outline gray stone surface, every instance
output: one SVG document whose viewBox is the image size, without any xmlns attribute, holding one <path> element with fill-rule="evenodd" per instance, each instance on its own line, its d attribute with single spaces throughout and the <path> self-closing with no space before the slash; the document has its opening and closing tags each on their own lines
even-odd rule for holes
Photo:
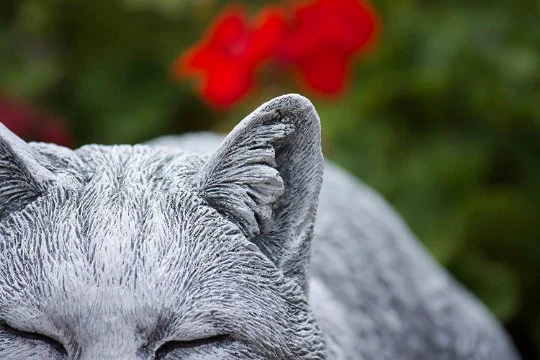
<svg viewBox="0 0 540 360">
<path fill-rule="evenodd" d="M 49 144 L 26 144 L 0 125 L 0 359 L 76 359 L 80 360 L 131 359 L 404 359 L 509 360 L 518 358 L 503 331 L 482 306 L 435 264 L 403 223 L 378 195 L 342 170 L 322 163 L 319 120 L 309 100 L 295 94 L 271 100 L 241 122 L 225 139 L 210 133 L 160 138 L 145 146 L 85 146 L 74 151 Z"/>
</svg>

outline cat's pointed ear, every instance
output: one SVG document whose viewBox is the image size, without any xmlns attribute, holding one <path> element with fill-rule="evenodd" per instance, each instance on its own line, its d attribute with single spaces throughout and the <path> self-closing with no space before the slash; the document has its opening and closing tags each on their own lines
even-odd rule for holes
<svg viewBox="0 0 540 360">
<path fill-rule="evenodd" d="M 305 268 L 309 261 L 310 245 L 323 172 L 323 160 L 320 141 L 320 123 L 317 113 L 309 100 L 299 95 L 286 95 L 274 99 L 258 108 L 233 129 L 200 172 L 197 181 L 198 189 L 209 204 L 238 225 L 249 239 L 255 243 L 287 276 L 297 279 L 301 285 L 305 286 Z"/>
<path fill-rule="evenodd" d="M 13 211 L 20 209 L 41 195 L 47 185 L 52 179 L 54 174 L 39 163 L 39 155 L 25 142 L 0 123 L 0 218 Z"/>
</svg>

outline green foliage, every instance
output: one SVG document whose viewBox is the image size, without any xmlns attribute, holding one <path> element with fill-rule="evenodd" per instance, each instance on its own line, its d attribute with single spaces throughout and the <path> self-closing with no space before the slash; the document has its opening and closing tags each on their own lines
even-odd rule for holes
<svg viewBox="0 0 540 360">
<path fill-rule="evenodd" d="M 361 57 L 352 70 L 350 88 L 338 99 L 313 98 L 323 120 L 325 154 L 383 193 L 392 202 L 435 257 L 486 304 L 507 325 L 526 358 L 533 358 L 540 348 L 540 197 L 540 9 L 536 1 L 397 1 L 374 1 L 382 20 L 383 31 L 380 43 L 370 56 Z M 260 75 L 266 83 L 247 100 L 227 113 L 213 112 L 197 99 L 190 83 L 174 83 L 168 74 L 169 65 L 182 50 L 196 41 L 227 1 L 69 0 L 9 0 L 0 2 L 0 91 L 46 107 L 63 117 L 79 143 L 132 143 L 163 134 L 210 129 L 225 131 L 260 102 L 280 93 L 304 91 L 293 86 L 288 73 L 277 77 L 270 66 Z M 266 1 L 247 2 L 254 10 Z"/>
</svg>

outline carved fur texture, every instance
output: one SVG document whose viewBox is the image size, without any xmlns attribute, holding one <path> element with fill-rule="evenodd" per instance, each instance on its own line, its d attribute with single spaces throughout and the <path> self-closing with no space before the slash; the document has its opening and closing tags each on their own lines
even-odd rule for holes
<svg viewBox="0 0 540 360">
<path fill-rule="evenodd" d="M 322 163 L 319 119 L 310 101 L 298 95 L 285 95 L 263 105 L 241 122 L 226 138 L 208 134 L 161 138 L 149 144 L 130 146 L 85 146 L 73 151 L 50 144 L 25 143 L 0 124 L 0 359 L 102 360 L 247 359 L 510 360 L 519 359 L 503 331 L 485 309 L 431 260 L 404 224 L 378 195 L 342 170 Z"/>
</svg>

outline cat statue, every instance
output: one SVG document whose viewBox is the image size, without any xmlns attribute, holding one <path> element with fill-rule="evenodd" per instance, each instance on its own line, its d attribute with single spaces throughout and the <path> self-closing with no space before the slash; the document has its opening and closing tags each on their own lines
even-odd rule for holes
<svg viewBox="0 0 540 360">
<path fill-rule="evenodd" d="M 469 294 L 429 257 L 414 236 L 381 197 L 344 171 L 322 160 L 319 117 L 310 101 L 299 95 L 284 95 L 260 106 L 223 139 L 216 135 L 202 134 L 161 138 L 147 144 L 107 146 L 89 145 L 73 150 L 46 143 L 26 143 L 0 124 L 0 360 L 131 360 L 324 359 L 337 360 L 513 360 L 519 358 L 506 334 L 481 304 Z"/>
</svg>

